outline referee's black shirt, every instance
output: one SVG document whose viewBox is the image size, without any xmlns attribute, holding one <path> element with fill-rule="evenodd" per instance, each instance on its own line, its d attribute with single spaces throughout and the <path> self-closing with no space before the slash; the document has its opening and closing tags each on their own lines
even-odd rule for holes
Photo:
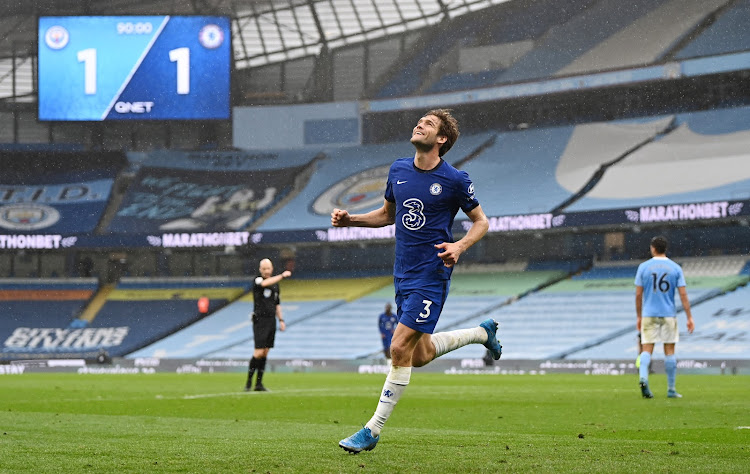
<svg viewBox="0 0 750 474">
<path fill-rule="evenodd" d="M 276 306 L 280 304 L 279 287 L 278 283 L 264 288 L 261 284 L 263 280 L 263 276 L 257 276 L 254 281 L 253 291 L 254 299 L 254 313 L 256 318 L 275 318 L 276 314 Z"/>
</svg>

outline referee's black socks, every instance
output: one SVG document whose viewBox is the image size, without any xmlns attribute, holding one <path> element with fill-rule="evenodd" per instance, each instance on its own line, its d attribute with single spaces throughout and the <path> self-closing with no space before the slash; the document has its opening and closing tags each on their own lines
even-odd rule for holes
<svg viewBox="0 0 750 474">
<path fill-rule="evenodd" d="M 263 357 L 258 359 L 257 360 L 256 365 L 258 373 L 256 383 L 256 387 L 260 385 L 261 387 L 262 385 L 262 380 L 266 365 L 267 359 L 267 357 Z"/>
<path fill-rule="evenodd" d="M 250 388 L 252 385 L 252 378 L 256 370 L 259 366 L 259 363 L 260 359 L 256 359 L 254 356 L 249 362 L 248 377 L 246 385 L 247 388 Z"/>
</svg>

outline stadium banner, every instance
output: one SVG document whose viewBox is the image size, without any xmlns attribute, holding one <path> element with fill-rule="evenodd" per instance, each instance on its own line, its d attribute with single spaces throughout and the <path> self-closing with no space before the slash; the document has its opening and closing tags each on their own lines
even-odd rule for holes
<svg viewBox="0 0 750 474">
<path fill-rule="evenodd" d="M 2 339 L 2 348 L 0 348 L 0 360 L 49 358 L 56 357 L 89 357 L 101 351 L 116 352 L 124 342 L 130 332 L 130 328 L 126 326 L 120 327 L 78 328 L 56 328 L 16 327 Z"/>
<path fill-rule="evenodd" d="M 93 353 L 90 357 L 71 354 L 69 358 L 38 357 L 21 360 L 11 360 L 9 364 L 0 365 L 0 376 L 10 376 L 28 373 L 72 373 L 81 375 L 104 374 L 129 375 L 163 373 L 191 374 L 232 373 L 247 373 L 247 359 L 175 359 L 145 357 L 135 358 L 123 358 L 117 357 L 101 362 L 100 354 Z M 638 372 L 633 360 L 612 359 L 594 360 L 544 360 L 510 359 L 489 365 L 482 359 L 449 359 L 439 358 L 420 370 L 451 375 L 517 375 L 540 376 L 555 373 L 574 373 L 595 376 L 632 376 Z M 354 360 L 334 359 L 269 359 L 267 371 L 283 373 L 334 373 L 387 374 L 390 368 L 382 359 L 358 359 Z M 678 361 L 680 373 L 714 375 L 747 374 L 750 369 L 750 359 L 686 359 Z M 663 370 L 663 360 L 653 360 L 653 368 L 657 373 Z"/>
<path fill-rule="evenodd" d="M 140 170 L 108 228 L 108 232 L 129 234 L 140 233 L 207 232 L 241 231 L 253 224 L 258 218 L 270 210 L 293 189 L 295 178 L 305 166 L 252 171 L 234 168 L 184 169 L 146 166 Z M 250 167 L 247 163 L 239 168 Z M 242 245 L 241 241 L 232 245 Z M 228 245 L 223 242 L 216 245 Z"/>
<path fill-rule="evenodd" d="M 311 162 L 317 155 L 308 151 L 300 150 L 272 150 L 266 149 L 255 152 L 251 151 L 185 151 L 165 150 L 149 152 L 143 163 L 146 167 L 221 172 L 253 172 L 263 169 L 286 168 L 305 164 Z"/>
<path fill-rule="evenodd" d="M 363 110 L 376 113 L 450 106 L 535 96 L 639 83 L 662 80 L 666 80 L 744 70 L 750 67 L 750 51 L 711 57 L 687 59 L 659 65 L 625 69 L 545 80 L 528 82 L 456 92 L 392 99 L 375 100 L 363 102 Z"/>
<path fill-rule="evenodd" d="M 103 235 L 82 234 L 76 235 L 50 235 L 0 234 L 0 251 L 6 249 L 57 249 L 70 247 L 85 248 L 127 248 L 132 247 L 189 248 L 236 247 L 264 244 L 331 242 L 357 242 L 383 240 L 393 240 L 396 228 L 392 225 L 381 228 L 335 228 L 256 232 L 243 231 L 185 232 L 172 231 L 164 232 L 157 229 L 148 233 L 127 233 Z M 718 201 L 657 205 L 621 209 L 564 213 L 542 213 L 489 217 L 489 233 L 520 232 L 541 232 L 550 230 L 604 226 L 625 226 L 695 222 L 724 221 L 750 217 L 750 200 L 740 201 Z M 467 231 L 472 222 L 462 219 L 454 224 L 454 233 L 460 234 Z M 154 217 L 152 227 L 163 221 Z"/>
<path fill-rule="evenodd" d="M 35 234 L 88 233 L 95 229 L 107 205 L 117 173 L 126 161 L 122 153 L 100 153 L 86 154 L 77 152 L 20 151 L 0 154 L 0 169 L 4 170 L 0 176 L 0 233 Z"/>
</svg>

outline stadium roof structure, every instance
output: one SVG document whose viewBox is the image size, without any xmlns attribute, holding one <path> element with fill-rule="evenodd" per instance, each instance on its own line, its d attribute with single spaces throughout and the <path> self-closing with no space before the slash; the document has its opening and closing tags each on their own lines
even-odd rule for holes
<svg viewBox="0 0 750 474">
<path fill-rule="evenodd" d="M 0 101 L 35 101 L 37 17 L 47 15 L 227 15 L 232 20 L 234 60 L 235 68 L 242 69 L 319 54 L 323 48 L 332 49 L 418 29 L 452 18 L 512 0 L 0 0 L 0 11 L 4 12 L 0 19 Z"/>
</svg>

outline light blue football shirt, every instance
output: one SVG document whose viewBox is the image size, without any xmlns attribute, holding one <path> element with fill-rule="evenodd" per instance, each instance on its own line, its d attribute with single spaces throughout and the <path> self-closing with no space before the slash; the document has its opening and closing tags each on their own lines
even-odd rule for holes
<svg viewBox="0 0 750 474">
<path fill-rule="evenodd" d="M 684 287 L 686 284 L 683 271 L 679 265 L 667 257 L 655 257 L 640 264 L 635 279 L 635 285 L 643 287 L 643 298 L 642 317 L 676 317 L 675 296 L 676 287 Z"/>
</svg>

